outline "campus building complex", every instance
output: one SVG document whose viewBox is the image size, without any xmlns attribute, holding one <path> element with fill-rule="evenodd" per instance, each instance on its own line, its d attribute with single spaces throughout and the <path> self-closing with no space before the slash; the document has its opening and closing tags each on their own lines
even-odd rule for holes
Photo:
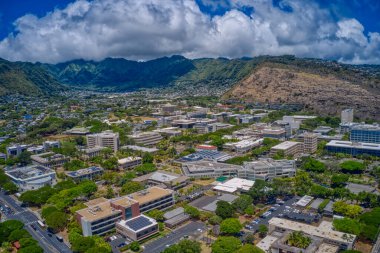
<svg viewBox="0 0 380 253">
<path fill-rule="evenodd" d="M 375 143 L 376 143 L 380 144 L 380 126 L 378 125 L 370 125 L 362 124 L 360 125 L 356 125 L 352 126 L 350 133 L 350 140 L 353 142 Z"/>
<path fill-rule="evenodd" d="M 162 136 L 159 133 L 155 132 L 142 132 L 127 136 L 132 139 L 136 144 L 141 145 L 147 146 L 151 146 L 156 144 L 162 140 Z"/>
<path fill-rule="evenodd" d="M 340 153 L 349 154 L 353 156 L 364 155 L 380 156 L 380 144 L 374 143 L 360 143 L 348 141 L 339 141 L 333 140 L 326 144 L 326 149 L 328 152 L 335 153 Z"/>
<path fill-rule="evenodd" d="M 56 182 L 56 175 L 55 171 L 43 166 L 37 165 L 30 165 L 32 166 L 20 167 L 15 169 L 7 170 L 6 169 L 5 173 L 12 181 L 12 182 L 16 184 L 21 191 L 33 190 L 38 189 L 46 185 L 54 185 Z"/>
</svg>

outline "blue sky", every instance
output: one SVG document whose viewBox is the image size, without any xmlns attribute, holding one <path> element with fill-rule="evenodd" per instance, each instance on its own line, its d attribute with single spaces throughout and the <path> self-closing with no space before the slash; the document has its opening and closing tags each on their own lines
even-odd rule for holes
<svg viewBox="0 0 380 253">
<path fill-rule="evenodd" d="M 380 0 L 211 0 L 81 0 L 77 1 L 63 0 L 0 0 L 0 57 L 11 60 L 38 61 L 55 63 L 79 58 L 97 60 L 107 57 L 121 57 L 138 60 L 145 60 L 175 54 L 181 54 L 189 58 L 208 57 L 226 57 L 233 58 L 247 56 L 293 54 L 300 57 L 312 57 L 330 59 L 357 64 L 365 63 L 380 64 Z"/>
</svg>

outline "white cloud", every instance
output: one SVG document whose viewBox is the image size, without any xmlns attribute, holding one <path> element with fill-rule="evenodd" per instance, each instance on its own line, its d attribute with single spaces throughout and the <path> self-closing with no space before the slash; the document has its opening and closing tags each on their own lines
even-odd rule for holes
<svg viewBox="0 0 380 253">
<path fill-rule="evenodd" d="M 364 35 L 364 27 L 355 19 L 334 20 L 328 10 L 321 9 L 316 3 L 297 0 L 283 0 L 282 6 L 290 6 L 293 11 L 287 12 L 272 6 L 272 0 L 231 0 L 230 6 L 236 7 L 223 15 L 211 17 L 201 12 L 197 4 L 191 0 L 146 0 L 142 1 L 128 0 L 80 0 L 68 5 L 65 9 L 52 11 L 41 18 L 31 15 L 20 17 L 15 23 L 17 32 L 0 41 L 0 57 L 12 60 L 38 61 L 55 63 L 79 58 L 99 60 L 108 57 L 122 57 L 130 59 L 143 60 L 174 54 L 181 54 L 190 58 L 203 57 L 240 57 L 245 56 L 293 54 L 302 57 L 314 57 L 338 59 L 345 62 L 364 63 L 380 63 L 380 34 L 375 32 Z M 244 5 L 251 5 L 254 9 L 252 16 L 248 16 L 238 9 Z"/>
</svg>

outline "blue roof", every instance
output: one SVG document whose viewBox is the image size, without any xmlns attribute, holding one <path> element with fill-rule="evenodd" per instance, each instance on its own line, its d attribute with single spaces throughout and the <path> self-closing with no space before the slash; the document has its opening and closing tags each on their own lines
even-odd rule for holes
<svg viewBox="0 0 380 253">
<path fill-rule="evenodd" d="M 132 229 L 132 230 L 137 231 L 150 225 L 153 224 L 147 217 L 141 216 L 136 217 L 136 218 L 125 222 L 126 225 Z"/>
<path fill-rule="evenodd" d="M 225 153 L 213 150 L 202 150 L 183 157 L 182 156 L 181 160 L 186 161 L 198 161 L 204 159 L 210 159 L 215 160 L 223 156 L 225 156 Z"/>
</svg>

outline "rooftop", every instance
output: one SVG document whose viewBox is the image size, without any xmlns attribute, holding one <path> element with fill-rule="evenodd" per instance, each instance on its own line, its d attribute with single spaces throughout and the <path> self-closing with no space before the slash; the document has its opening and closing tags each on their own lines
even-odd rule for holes
<svg viewBox="0 0 380 253">
<path fill-rule="evenodd" d="M 306 207 L 314 198 L 311 196 L 306 195 L 304 196 L 299 200 L 298 201 L 297 203 L 296 201 L 296 205 L 303 207 Z"/>
<path fill-rule="evenodd" d="M 79 177 L 83 175 L 87 175 L 103 171 L 103 168 L 94 166 L 93 166 L 86 168 L 75 171 L 66 172 L 66 175 L 70 177 Z"/>
<path fill-rule="evenodd" d="M 357 142 L 345 141 L 335 140 L 331 140 L 330 142 L 325 145 L 328 146 L 341 147 L 350 148 L 365 149 L 376 150 L 380 150 L 380 144 L 374 143 L 367 143 Z"/>
<path fill-rule="evenodd" d="M 123 158 L 118 160 L 118 164 L 125 164 L 129 162 L 137 161 L 143 159 L 140 157 L 137 156 L 133 157 L 129 157 Z"/>
<path fill-rule="evenodd" d="M 106 199 L 103 202 L 104 198 L 99 198 L 101 199 L 97 199 L 92 202 L 88 203 L 88 201 L 86 204 L 88 207 L 77 211 L 76 213 L 82 216 L 85 220 L 89 221 L 93 221 L 101 219 L 121 212 L 120 210 L 115 209 L 111 207 L 111 201 Z"/>
<path fill-rule="evenodd" d="M 151 153 L 153 153 L 159 150 L 156 148 L 149 148 L 140 146 L 132 145 L 126 145 L 128 146 L 123 146 L 122 149 L 128 149 L 137 151 L 141 151 Z"/>
<path fill-rule="evenodd" d="M 359 184 L 352 183 L 348 183 L 345 188 L 349 190 L 351 192 L 357 194 L 361 192 L 374 193 L 376 193 L 377 192 L 375 187 L 369 185 Z"/>
<path fill-rule="evenodd" d="M 39 165 L 31 165 L 29 166 L 16 168 L 16 169 L 7 170 L 6 173 L 7 175 L 16 180 L 23 180 L 30 179 L 42 176 L 44 175 L 55 174 L 55 171 L 43 166 Z"/>
<path fill-rule="evenodd" d="M 272 149 L 279 150 L 285 150 L 300 144 L 299 142 L 288 141 L 284 141 L 286 142 L 283 142 L 273 147 L 272 148 Z"/>
<path fill-rule="evenodd" d="M 140 205 L 160 198 L 165 196 L 173 194 L 173 191 L 169 189 L 165 189 L 158 187 L 154 186 L 147 189 L 128 195 L 128 197 L 132 198 L 134 200 L 138 201 Z"/>
<path fill-rule="evenodd" d="M 275 217 L 269 220 L 269 225 L 273 225 L 288 230 L 298 231 L 302 231 L 307 234 L 310 235 L 323 238 L 328 238 L 332 240 L 346 243 L 349 242 L 353 242 L 357 236 L 349 234 L 332 230 L 331 227 L 326 225 L 326 223 L 332 223 L 330 222 L 322 222 L 319 227 L 314 226 L 285 219 Z"/>
<path fill-rule="evenodd" d="M 153 225 L 157 225 L 157 222 L 153 219 L 142 214 L 138 216 L 130 219 L 128 220 L 122 220 L 117 223 L 117 224 L 127 228 L 132 231 L 137 232 L 142 230 Z"/>
<path fill-rule="evenodd" d="M 197 162 L 185 163 L 184 166 L 186 166 L 190 173 L 192 172 L 205 171 L 206 168 L 209 171 L 215 171 L 228 169 L 231 170 L 238 170 L 242 169 L 242 166 L 229 164 L 216 162 L 206 161 L 195 161 Z"/>
<path fill-rule="evenodd" d="M 249 191 L 250 188 L 254 185 L 255 181 L 238 178 L 234 178 L 222 183 L 220 183 L 212 189 L 216 190 L 233 193 L 239 190 L 239 189 L 245 191 Z"/>
</svg>

